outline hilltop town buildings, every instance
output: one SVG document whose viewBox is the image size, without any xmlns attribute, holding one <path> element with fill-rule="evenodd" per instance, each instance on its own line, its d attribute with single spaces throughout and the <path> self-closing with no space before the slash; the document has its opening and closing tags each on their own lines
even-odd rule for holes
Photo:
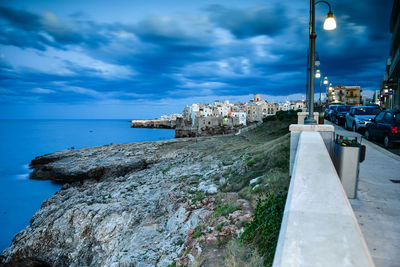
<svg viewBox="0 0 400 267">
<path fill-rule="evenodd" d="M 193 137 L 211 135 L 229 134 L 234 133 L 250 124 L 261 122 L 265 117 L 274 115 L 280 110 L 285 111 L 293 109 L 304 109 L 305 105 L 304 100 L 298 101 L 289 101 L 287 100 L 283 103 L 270 103 L 266 100 L 262 99 L 260 95 L 256 94 L 248 103 L 237 102 L 236 104 L 232 104 L 227 100 L 223 102 L 217 101 L 211 104 L 194 103 L 185 107 L 182 114 L 174 114 L 164 115 L 157 119 L 151 120 L 131 120 L 131 127 L 144 128 L 168 128 L 175 129 L 175 137 Z"/>
<path fill-rule="evenodd" d="M 262 99 L 260 94 L 255 94 L 253 98 L 247 103 L 240 103 L 232 104 L 227 100 L 223 102 L 216 101 L 212 104 L 200 104 L 196 103 L 185 107 L 182 115 L 183 119 L 190 122 L 192 127 L 199 128 L 205 127 L 226 126 L 238 127 L 261 121 L 264 118 L 271 115 L 275 115 L 277 111 L 281 110 L 286 111 L 292 109 L 304 109 L 305 105 L 304 100 L 296 101 L 287 101 L 283 103 L 270 103 L 266 100 Z"/>
<path fill-rule="evenodd" d="M 400 65 L 399 61 L 400 53 L 400 0 L 395 0 L 393 6 L 390 21 L 390 32 L 392 36 L 390 47 L 390 56 L 387 60 L 386 68 L 382 83 L 381 88 L 379 95 L 382 107 L 389 109 L 400 109 L 400 90 L 399 86 L 400 80 Z"/>
</svg>

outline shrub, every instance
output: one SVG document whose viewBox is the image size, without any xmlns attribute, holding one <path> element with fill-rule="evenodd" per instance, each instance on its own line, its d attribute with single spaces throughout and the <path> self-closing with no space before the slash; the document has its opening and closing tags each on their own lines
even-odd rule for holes
<svg viewBox="0 0 400 267">
<path fill-rule="evenodd" d="M 275 193 L 267 193 L 265 198 L 258 199 L 253 219 L 246 227 L 241 237 L 244 242 L 256 246 L 260 254 L 264 256 L 265 261 L 264 264 L 271 267 L 273 260 L 275 251 L 279 235 L 280 228 L 284 210 L 287 194 L 286 190 Z"/>
<path fill-rule="evenodd" d="M 280 121 L 294 120 L 297 119 L 297 113 L 301 110 L 295 110 L 283 111 L 279 110 L 281 111 L 277 111 L 275 117 Z"/>
</svg>

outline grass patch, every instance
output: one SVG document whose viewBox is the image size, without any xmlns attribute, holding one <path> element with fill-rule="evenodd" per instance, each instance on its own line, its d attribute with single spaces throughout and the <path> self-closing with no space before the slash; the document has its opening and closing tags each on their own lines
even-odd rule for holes
<svg viewBox="0 0 400 267">
<path fill-rule="evenodd" d="M 222 216 L 225 216 L 232 213 L 237 210 L 241 209 L 241 208 L 240 204 L 232 203 L 228 203 L 230 204 L 218 205 L 217 205 L 216 209 L 213 215 L 213 219 L 214 218 Z"/>
<path fill-rule="evenodd" d="M 223 227 L 226 223 L 224 222 L 222 222 L 216 226 L 216 229 L 217 231 L 221 231 Z"/>
<path fill-rule="evenodd" d="M 193 235 L 192 234 L 192 238 L 196 239 L 197 238 L 203 235 L 204 235 L 204 231 L 205 227 L 203 224 L 200 224 L 195 227 L 195 231 Z"/>
<path fill-rule="evenodd" d="M 167 167 L 167 168 L 162 170 L 162 174 L 166 175 L 165 174 L 170 170 L 171 170 L 172 166 L 171 166 Z"/>
<path fill-rule="evenodd" d="M 205 194 L 202 192 L 197 192 L 195 196 L 192 198 L 191 203 L 192 205 L 196 203 L 197 201 L 201 201 L 200 202 L 204 200 L 205 198 Z"/>
<path fill-rule="evenodd" d="M 225 247 L 224 264 L 225 266 L 250 267 L 261 266 L 265 266 L 263 261 L 263 257 L 259 254 L 257 250 L 252 247 L 245 245 L 239 240 L 233 239 L 228 242 Z"/>
</svg>

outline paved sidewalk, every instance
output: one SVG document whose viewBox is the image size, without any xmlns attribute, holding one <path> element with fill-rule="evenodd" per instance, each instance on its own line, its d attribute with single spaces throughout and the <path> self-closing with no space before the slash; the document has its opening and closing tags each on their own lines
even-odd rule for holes
<svg viewBox="0 0 400 267">
<path fill-rule="evenodd" d="M 400 156 L 394 154 L 377 145 L 363 139 L 363 144 L 366 145 L 366 159 L 360 166 L 358 193 L 357 199 L 351 200 L 350 201 L 371 254 L 377 267 L 383 267 L 400 266 L 400 183 L 394 183 L 390 180 L 400 180 Z"/>
</svg>

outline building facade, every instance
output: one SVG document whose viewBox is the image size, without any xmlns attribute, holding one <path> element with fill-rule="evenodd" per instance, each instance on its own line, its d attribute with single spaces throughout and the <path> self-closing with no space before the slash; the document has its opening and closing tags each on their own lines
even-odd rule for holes
<svg viewBox="0 0 400 267">
<path fill-rule="evenodd" d="M 390 44 L 389 57 L 386 63 L 386 68 L 381 87 L 379 98 L 382 107 L 388 109 L 400 109 L 400 91 L 399 87 L 400 79 L 400 17 L 400 0 L 394 0 L 394 2 L 390 19 L 390 32 L 392 35 L 391 43 Z"/>
<path fill-rule="evenodd" d="M 337 85 L 330 89 L 329 89 L 327 97 L 330 104 L 331 103 L 343 103 L 347 105 L 360 105 L 362 102 L 361 91 L 362 93 L 360 86 L 351 86 Z"/>
</svg>

